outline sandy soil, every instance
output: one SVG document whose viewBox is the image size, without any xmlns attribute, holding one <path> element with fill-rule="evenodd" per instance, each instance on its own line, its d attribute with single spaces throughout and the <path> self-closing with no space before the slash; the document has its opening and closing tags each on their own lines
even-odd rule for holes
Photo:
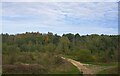
<svg viewBox="0 0 120 76">
<path fill-rule="evenodd" d="M 66 60 L 70 62 L 79 69 L 80 72 L 83 72 L 83 74 L 90 74 L 88 75 L 93 74 L 92 70 L 88 69 L 85 65 L 89 65 L 88 64 L 84 64 L 79 62 L 72 59 L 61 57 L 61 58 Z"/>
</svg>

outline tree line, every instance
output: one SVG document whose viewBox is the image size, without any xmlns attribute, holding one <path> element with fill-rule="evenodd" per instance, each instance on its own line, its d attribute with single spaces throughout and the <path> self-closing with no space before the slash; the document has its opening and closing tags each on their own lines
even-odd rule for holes
<svg viewBox="0 0 120 76">
<path fill-rule="evenodd" d="M 2 36 L 2 51 L 3 55 L 11 55 L 22 52 L 31 52 L 46 53 L 58 55 L 62 55 L 73 58 L 74 59 L 83 62 L 108 62 L 117 61 L 118 55 L 118 36 L 120 35 L 106 35 L 102 34 L 100 35 L 96 34 L 86 35 L 82 35 L 82 36 L 77 33 L 78 34 L 67 33 L 69 34 L 63 34 L 62 36 L 56 35 L 58 34 L 54 34 L 50 32 L 46 33 L 48 34 L 44 34 L 37 32 L 27 32 L 25 33 L 13 35 L 5 34 L 1 34 Z"/>
</svg>

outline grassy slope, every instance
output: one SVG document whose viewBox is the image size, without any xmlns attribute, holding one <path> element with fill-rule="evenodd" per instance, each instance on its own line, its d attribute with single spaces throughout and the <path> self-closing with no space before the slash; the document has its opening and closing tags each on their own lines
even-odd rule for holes
<svg viewBox="0 0 120 76">
<path fill-rule="evenodd" d="M 12 57 L 10 56 L 12 55 L 3 55 L 3 62 L 4 68 L 3 66 L 3 71 L 4 75 L 6 73 L 10 73 L 14 74 L 12 73 L 17 74 L 15 73 L 19 74 L 17 73 L 22 74 L 30 74 L 34 73 L 37 74 L 35 73 L 39 74 L 37 73 L 42 74 L 80 74 L 79 70 L 73 65 L 70 63 L 64 60 L 59 57 L 56 57 L 56 56 L 49 53 L 39 53 L 41 52 L 37 53 L 27 52 L 22 52 L 24 53 L 20 53 Z M 11 65 L 11 61 L 12 59 L 13 63 Z M 25 65 L 25 64 L 29 64 L 30 65 Z M 12 69 L 14 70 L 11 70 Z"/>
<path fill-rule="evenodd" d="M 51 71 L 50 72 L 49 74 L 80 74 L 80 71 L 72 64 L 68 62 L 67 65 L 65 65 L 55 68 Z"/>
<path fill-rule="evenodd" d="M 111 68 L 105 69 L 97 73 L 100 74 L 118 74 L 118 68 L 117 67 L 113 67 Z"/>
</svg>

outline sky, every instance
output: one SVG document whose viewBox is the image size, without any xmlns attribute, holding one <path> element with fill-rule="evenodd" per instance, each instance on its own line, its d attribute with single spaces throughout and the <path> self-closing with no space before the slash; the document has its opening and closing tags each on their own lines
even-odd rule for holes
<svg viewBox="0 0 120 76">
<path fill-rule="evenodd" d="M 6 33 L 13 34 L 29 32 L 38 32 L 42 33 L 53 32 L 54 34 L 56 33 L 60 35 L 61 35 L 64 33 L 72 33 L 74 34 L 79 33 L 80 35 L 93 34 L 109 34 L 113 35 L 114 34 L 118 34 L 118 3 L 116 2 L 3 2 L 2 5 L 2 33 Z"/>
<path fill-rule="evenodd" d="M 0 0 L 3 2 L 118 2 L 120 0 Z"/>
</svg>

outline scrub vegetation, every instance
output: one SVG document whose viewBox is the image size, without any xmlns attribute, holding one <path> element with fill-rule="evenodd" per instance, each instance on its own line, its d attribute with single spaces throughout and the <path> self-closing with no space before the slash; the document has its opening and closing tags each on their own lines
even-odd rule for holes
<svg viewBox="0 0 120 76">
<path fill-rule="evenodd" d="M 25 33 L 13 35 L 5 34 L 1 34 L 2 36 L 2 54 L 3 62 L 2 60 L 3 66 L 3 73 L 6 74 L 12 73 L 23 74 L 39 74 L 37 73 L 44 74 L 81 74 L 77 68 L 75 66 L 68 62 L 62 59 L 61 56 L 67 57 L 83 63 L 95 64 L 99 64 L 100 66 L 100 63 L 109 65 L 111 62 L 115 63 L 117 62 L 118 52 L 118 39 L 119 35 L 96 35 L 98 34 L 84 35 L 80 36 L 77 32 L 77 34 L 67 33 L 69 34 L 64 34 L 61 36 L 48 32 L 47 34 L 43 34 L 38 32 L 27 32 Z"/>
</svg>

